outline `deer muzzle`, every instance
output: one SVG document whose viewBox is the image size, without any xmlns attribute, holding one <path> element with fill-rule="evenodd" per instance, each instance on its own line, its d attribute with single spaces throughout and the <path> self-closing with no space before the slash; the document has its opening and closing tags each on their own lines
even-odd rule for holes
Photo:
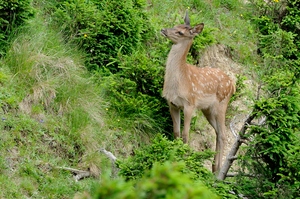
<svg viewBox="0 0 300 199">
<path fill-rule="evenodd" d="M 166 29 L 162 29 L 161 31 L 161 35 L 164 35 L 162 36 L 167 37 L 167 30 Z"/>
</svg>

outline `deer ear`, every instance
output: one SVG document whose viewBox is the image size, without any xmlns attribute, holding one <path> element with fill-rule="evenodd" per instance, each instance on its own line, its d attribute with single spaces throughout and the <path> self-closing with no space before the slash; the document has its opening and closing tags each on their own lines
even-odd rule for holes
<svg viewBox="0 0 300 199">
<path fill-rule="evenodd" d="M 201 24 L 196 25 L 194 28 L 190 29 L 191 34 L 196 34 L 196 35 L 202 32 L 202 31 L 204 27 L 204 23 L 199 23 Z"/>
<path fill-rule="evenodd" d="M 188 11 L 186 9 L 186 14 L 184 19 L 185 25 L 190 26 L 190 20 L 188 15 Z"/>
</svg>

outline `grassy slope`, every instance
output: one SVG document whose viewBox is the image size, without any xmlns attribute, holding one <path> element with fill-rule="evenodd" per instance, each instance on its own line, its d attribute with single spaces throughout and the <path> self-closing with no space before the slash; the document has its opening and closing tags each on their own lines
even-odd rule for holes
<svg viewBox="0 0 300 199">
<path fill-rule="evenodd" d="M 56 166 L 63 166 L 86 169 L 95 165 L 105 173 L 105 169 L 109 165 L 106 158 L 95 151 L 102 146 L 121 157 L 131 151 L 132 147 L 137 147 L 139 142 L 146 140 L 126 123 L 118 118 L 118 114 L 107 109 L 106 103 L 101 96 L 101 90 L 83 67 L 83 57 L 79 50 L 64 42 L 59 32 L 51 29 L 45 23 L 45 19 L 38 13 L 35 18 L 30 21 L 28 26 L 22 29 L 14 40 L 6 57 L 0 61 L 0 97 L 2 109 L 0 111 L 1 116 L 0 157 L 0 198 L 23 198 L 27 197 L 38 198 L 71 198 L 76 192 L 89 189 L 94 180 L 88 179 L 76 183 L 68 172 L 52 168 Z M 190 9 L 192 24 L 199 22 L 205 22 L 207 29 L 214 29 L 212 33 L 217 42 L 230 46 L 233 50 L 235 59 L 249 68 L 256 60 L 255 55 L 255 32 L 248 20 L 244 19 L 246 12 L 236 0 L 227 1 L 209 1 L 201 3 L 201 1 L 154 1 L 150 3 L 149 9 L 151 21 L 158 30 L 164 27 L 169 27 L 182 21 L 182 16 L 186 9 Z M 167 42 L 157 32 L 157 37 L 153 39 L 150 49 L 155 49 L 155 42 Z M 223 7 L 225 2 L 227 7 Z"/>
</svg>

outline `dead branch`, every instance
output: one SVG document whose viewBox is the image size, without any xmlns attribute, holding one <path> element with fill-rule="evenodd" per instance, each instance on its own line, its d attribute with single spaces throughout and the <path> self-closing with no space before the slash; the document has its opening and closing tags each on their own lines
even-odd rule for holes
<svg viewBox="0 0 300 199">
<path fill-rule="evenodd" d="M 114 164 L 117 159 L 112 153 L 106 150 L 101 148 L 101 149 L 98 150 L 103 153 L 104 153 Z"/>
<path fill-rule="evenodd" d="M 248 144 L 248 140 L 246 139 L 240 139 L 240 142 L 243 144 L 247 145 Z"/>
<path fill-rule="evenodd" d="M 232 157 L 230 157 L 230 161 L 231 159 L 233 161 L 238 159 L 238 157 L 236 156 Z"/>
<path fill-rule="evenodd" d="M 225 176 L 228 177 L 235 177 L 241 174 L 238 173 L 229 173 Z M 242 176 L 251 177 L 253 178 L 258 176 L 255 175 L 249 174 L 242 174 Z"/>
<path fill-rule="evenodd" d="M 228 177 L 234 177 L 238 175 L 237 173 L 229 173 L 225 176 Z"/>
<path fill-rule="evenodd" d="M 73 176 L 76 182 L 84 178 L 91 177 L 92 177 L 92 175 L 90 171 L 79 170 L 77 169 L 66 167 L 53 167 L 56 169 L 66 170 L 72 172 L 73 174 Z"/>
<path fill-rule="evenodd" d="M 92 176 L 90 172 L 88 171 L 84 171 L 86 172 L 79 173 L 75 175 L 74 174 L 74 178 L 76 182 L 84 178 L 91 177 Z"/>
<path fill-rule="evenodd" d="M 117 176 L 118 172 L 118 168 L 117 168 L 115 163 L 117 159 L 112 153 L 102 148 L 98 150 L 100 151 L 98 152 L 101 152 L 105 154 L 111 161 L 112 172 L 111 176 L 114 178 Z"/>
<path fill-rule="evenodd" d="M 244 139 L 243 139 L 246 133 L 247 128 L 248 128 L 251 123 L 251 121 L 255 118 L 256 114 L 254 113 L 251 114 L 249 114 L 239 132 L 240 132 L 237 136 L 235 141 L 225 160 L 225 161 L 222 166 L 217 177 L 217 179 L 222 180 L 224 180 L 226 177 L 229 170 L 232 165 L 233 161 L 237 159 L 232 157 L 236 157 L 237 152 L 240 146 L 244 141 Z"/>
</svg>

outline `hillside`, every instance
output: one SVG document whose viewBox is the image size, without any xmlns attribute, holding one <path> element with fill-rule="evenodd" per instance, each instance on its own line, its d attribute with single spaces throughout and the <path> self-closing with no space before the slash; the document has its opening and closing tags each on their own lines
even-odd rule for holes
<svg viewBox="0 0 300 199">
<path fill-rule="evenodd" d="M 299 98 L 298 48 L 292 41 L 298 41 L 297 33 L 284 32 L 288 25 L 276 29 L 273 21 L 259 18 L 262 11 L 256 8 L 263 5 L 267 7 L 275 6 L 271 14 L 278 15 L 277 0 L 266 6 L 259 1 L 244 3 L 237 0 L 189 1 L 83 1 L 83 0 L 1 2 L 2 9 L 10 8 L 2 13 L 21 13 L 19 18 L 15 15 L 15 21 L 7 22 L 2 20 L 0 39 L 0 198 L 90 198 L 99 183 L 107 182 L 112 169 L 110 160 L 98 150 L 105 149 L 111 152 L 120 160 L 124 160 L 125 163 L 119 163 L 124 170 L 127 158 L 149 153 L 135 153 L 144 147 L 150 146 L 154 137 L 164 134 L 169 140 L 173 139 L 171 118 L 165 100 L 161 97 L 164 67 L 171 44 L 160 35 L 161 28 L 172 27 L 183 22 L 184 11 L 189 10 L 192 25 L 205 22 L 204 32 L 196 38 L 188 56 L 188 61 L 201 67 L 208 66 L 220 68 L 230 74 L 236 80 L 237 92 L 232 98 L 226 119 L 228 143 L 225 154 L 229 151 L 235 138 L 229 127 L 233 125 L 236 131 L 241 128 L 247 115 L 253 111 L 255 119 L 267 118 L 268 122 L 253 128 L 248 138 L 250 150 L 244 149 L 244 156 L 232 171 L 237 172 L 247 172 L 257 165 L 250 157 L 263 154 L 271 158 L 260 164 L 267 167 L 273 162 L 288 161 L 288 167 L 271 168 L 273 170 L 263 170 L 272 177 L 263 177 L 271 186 L 265 188 L 275 190 L 273 193 L 262 189 L 259 196 L 267 198 L 291 189 L 296 196 L 299 187 L 298 175 L 290 177 L 291 171 L 300 173 L 295 166 L 299 160 L 297 151 L 299 148 L 292 148 L 299 143 L 299 105 L 296 104 Z M 214 186 L 215 180 L 209 170 L 202 168 L 203 164 L 210 169 L 211 155 L 199 155 L 202 165 L 193 164 L 194 159 L 188 160 L 192 166 L 198 165 L 204 176 L 210 176 L 208 181 L 200 184 L 209 187 L 210 191 L 223 197 L 239 198 L 234 192 L 247 196 L 256 192 L 254 190 L 261 185 L 256 181 L 247 188 L 248 179 L 245 180 L 243 175 L 228 182 Z M 194 151 L 214 150 L 214 131 L 200 112 L 192 119 L 190 145 Z M 122 179 L 106 189 L 121 193 L 121 190 L 133 190 L 134 180 L 128 185 Z M 167 164 L 162 168 L 156 165 L 154 173 L 164 169 L 162 173 L 174 168 L 174 176 L 179 179 L 182 165 Z M 79 169 L 90 173 L 90 177 L 77 181 L 74 179 L 72 172 L 65 168 Z M 282 130 L 271 139 L 271 145 L 278 146 L 276 149 L 263 148 L 270 145 L 259 132 L 276 132 L 276 129 Z M 271 46 L 272 36 L 278 41 L 278 31 L 283 31 L 279 48 L 277 43 Z M 194 182 L 189 174 L 183 177 L 191 187 Z M 273 30 L 268 33 L 263 33 L 263 25 Z M 284 181 L 286 187 L 283 188 L 274 184 Z M 233 188 L 239 182 L 242 188 L 238 189 Z M 289 147 L 279 145 L 289 141 Z M 255 148 L 263 150 L 263 153 L 251 150 Z M 259 97 L 257 89 L 263 88 Z M 260 96 L 267 101 L 258 101 Z M 184 147 L 193 158 L 193 153 Z M 206 188 L 197 191 L 206 193 Z M 253 175 L 263 171 L 257 169 Z M 141 190 L 148 189 L 139 184 Z M 288 176 L 278 179 L 275 176 Z M 145 187 L 148 182 L 143 178 Z M 292 157 L 297 159 L 293 164 Z M 272 119 L 281 118 L 275 122 Z M 129 176 L 136 180 L 138 177 Z M 176 143 L 170 145 L 178 147 Z M 118 198 L 120 194 L 111 198 Z M 285 112 L 291 117 L 287 118 Z"/>
</svg>

